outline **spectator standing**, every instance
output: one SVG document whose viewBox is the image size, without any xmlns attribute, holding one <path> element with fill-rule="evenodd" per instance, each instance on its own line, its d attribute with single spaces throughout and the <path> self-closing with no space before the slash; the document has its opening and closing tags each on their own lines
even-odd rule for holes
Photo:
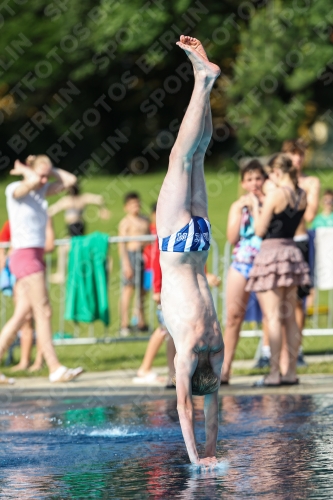
<svg viewBox="0 0 333 500">
<path fill-rule="evenodd" d="M 231 366 L 239 339 L 240 330 L 246 311 L 250 295 L 250 292 L 245 289 L 253 263 L 255 257 L 259 251 L 262 240 L 255 233 L 252 209 L 252 199 L 249 195 L 245 195 L 231 205 L 228 218 L 227 233 L 228 242 L 235 245 L 232 256 L 233 261 L 229 269 L 227 280 L 227 314 L 226 327 L 224 333 L 225 353 L 224 362 L 222 367 L 221 384 L 229 384 Z M 241 186 L 248 193 L 252 193 L 262 205 L 264 197 L 263 191 L 266 175 L 261 163 L 257 160 L 250 160 L 241 171 Z"/>
<path fill-rule="evenodd" d="M 79 184 L 77 183 L 68 189 L 68 195 L 61 198 L 55 203 L 49 207 L 48 212 L 49 216 L 53 217 L 57 214 L 63 211 L 65 212 L 65 221 L 67 228 L 68 235 L 71 237 L 84 235 L 85 231 L 84 212 L 87 206 L 92 205 L 96 205 L 100 208 L 98 214 L 101 219 L 110 219 L 110 212 L 105 206 L 105 202 L 103 196 L 91 193 L 81 193 Z M 67 245 L 60 245 L 58 248 L 58 257 L 57 272 L 50 277 L 50 281 L 53 283 L 61 284 L 65 282 L 66 272 L 66 261 L 69 248 Z"/>
<path fill-rule="evenodd" d="M 298 187 L 297 178 L 297 171 L 293 166 L 291 158 L 282 154 L 276 154 L 269 162 L 272 172 L 271 176 L 277 186 L 276 190 L 271 191 L 265 199 L 260 213 L 258 199 L 252 195 L 254 223 L 256 235 L 264 239 L 259 252 L 255 258 L 253 267 L 245 290 L 256 292 L 268 326 L 271 351 L 271 365 L 270 374 L 257 385 L 266 386 L 292 385 L 299 383 L 296 374 L 296 366 L 300 332 L 295 316 L 295 310 L 297 299 L 297 286 L 308 286 L 310 282 L 309 268 L 293 238 L 307 208 L 306 199 L 306 193 Z M 284 376 L 280 376 L 280 357 L 282 342 L 282 325 L 285 325 L 289 358 L 288 368 Z"/>
<path fill-rule="evenodd" d="M 313 221 L 317 213 L 319 205 L 320 189 L 320 182 L 318 178 L 314 176 L 306 176 L 303 171 L 306 148 L 306 144 L 302 139 L 298 138 L 299 139 L 287 140 L 282 144 L 282 153 L 286 154 L 291 158 L 293 166 L 296 171 L 298 186 L 306 193 L 307 205 L 304 215 L 295 233 L 294 240 L 297 246 L 302 253 L 304 259 L 310 266 L 309 243 L 310 241 L 306 225 Z M 310 293 L 313 284 L 311 282 L 307 285 L 299 286 L 297 291 L 296 318 L 301 333 L 304 327 L 305 321 L 305 299 Z M 306 364 L 304 360 L 301 346 L 302 342 L 302 334 L 301 334 L 299 348 L 298 358 L 297 362 L 298 366 L 305 366 Z"/>
<path fill-rule="evenodd" d="M 20 338 L 21 352 L 20 361 L 17 365 L 13 366 L 12 371 L 16 372 L 21 370 L 25 370 L 29 367 L 30 363 L 31 352 L 34 340 L 34 331 L 32 313 L 31 311 L 26 315 L 26 320 L 20 329 Z M 46 235 L 44 252 L 47 253 L 54 251 L 54 231 L 51 218 L 48 218 L 46 226 Z M 43 365 L 43 355 L 41 350 L 37 343 L 37 349 L 35 362 L 30 366 L 29 371 L 33 372 L 41 369 Z M 0 233 L 0 242 L 10 243 L 11 237 L 9 221 L 6 221 Z M 10 256 L 10 249 L 7 254 L 8 259 Z M 15 286 L 14 288 L 14 301 L 15 299 Z M 1 270 L 3 266 L 0 265 Z"/>
<path fill-rule="evenodd" d="M 7 207 L 9 217 L 13 252 L 10 261 L 11 270 L 17 279 L 16 286 L 16 302 L 13 316 L 2 329 L 0 337 L 0 360 L 12 342 L 17 332 L 25 322 L 27 314 L 32 310 L 36 324 L 37 338 L 50 373 L 49 378 L 51 382 L 61 382 L 68 381 L 76 377 L 82 372 L 82 368 L 70 369 L 61 365 L 52 344 L 51 313 L 45 277 L 45 265 L 43 257 L 46 237 L 47 211 L 47 203 L 44 196 L 54 195 L 68 188 L 76 182 L 75 176 L 60 169 L 53 168 L 50 160 L 46 155 L 29 156 L 25 165 L 17 160 L 10 175 L 23 176 L 23 180 L 9 184 L 6 189 Z M 0 379 L 1 384 L 13 381 L 2 375 Z M 55 178 L 55 182 L 48 182 L 51 177 Z"/>
<path fill-rule="evenodd" d="M 68 195 L 61 198 L 55 203 L 49 207 L 48 212 L 49 216 L 53 217 L 54 216 L 62 211 L 65 211 L 65 223 L 66 223 L 69 236 L 81 236 L 85 234 L 84 210 L 89 205 L 97 205 L 99 208 L 99 217 L 102 219 L 109 219 L 110 215 L 109 211 L 105 206 L 105 202 L 103 196 L 91 193 L 81 193 L 79 184 L 77 183 L 68 189 Z"/>
<path fill-rule="evenodd" d="M 333 227 L 333 189 L 325 189 L 322 199 L 322 205 L 323 209 L 322 212 L 315 217 L 311 225 L 311 229 L 316 229 L 320 227 Z"/>
<path fill-rule="evenodd" d="M 316 216 L 311 225 L 313 242 L 316 238 L 316 242 L 322 247 L 318 241 L 318 236 L 316 236 L 316 230 L 320 228 L 333 228 L 333 189 L 326 189 L 323 194 L 321 202 L 322 212 Z M 324 289 L 327 289 L 327 281 L 328 277 L 327 275 L 330 271 L 327 267 L 327 261 L 325 258 L 325 265 L 319 267 L 324 271 L 318 275 L 319 270 L 317 267 L 317 285 L 323 286 L 323 280 L 318 278 L 325 276 L 324 281 Z M 316 291 L 315 288 L 312 288 L 310 294 L 307 298 L 306 303 L 307 308 L 314 307 Z M 325 244 L 326 249 L 325 252 L 327 252 L 328 248 Z M 314 261 L 314 255 L 312 255 L 312 261 Z M 320 261 L 320 259 L 319 254 L 318 257 Z"/>
<path fill-rule="evenodd" d="M 0 232 L 0 243 L 9 243 L 11 238 L 10 233 L 10 226 L 9 221 L 6 221 L 3 225 Z M 5 250 L 7 249 L 1 247 L 0 250 L 0 271 L 2 271 L 6 265 L 6 262 L 9 255 L 10 250 Z"/>
<path fill-rule="evenodd" d="M 270 366 L 270 359 L 271 355 L 270 350 L 268 330 L 264 316 L 262 320 L 263 333 L 261 346 L 259 359 L 257 361 L 254 368 L 265 368 Z M 263 192 L 266 196 L 271 191 L 276 189 L 276 185 L 270 177 L 270 169 L 267 164 L 264 167 L 265 172 L 268 177 L 265 182 L 263 188 Z"/>
<path fill-rule="evenodd" d="M 143 249 L 144 269 L 144 290 L 147 291 L 151 290 L 153 287 L 153 272 L 155 253 L 155 242 L 151 242 L 153 243 L 146 244 Z M 156 201 L 151 207 L 150 219 L 150 223 L 149 230 L 151 235 L 156 235 Z"/>
<path fill-rule="evenodd" d="M 136 287 L 138 295 L 137 300 L 138 324 L 137 326 L 139 331 L 147 331 L 148 328 L 145 322 L 144 313 L 144 291 L 143 287 L 144 273 L 144 267 L 143 250 L 145 243 L 138 241 L 131 241 L 127 243 L 119 243 L 119 253 L 121 262 L 122 274 L 122 287 L 120 307 L 121 321 L 120 336 L 127 336 L 130 334 L 129 313 L 131 300 Z M 141 201 L 139 195 L 134 192 L 128 192 L 124 198 L 124 209 L 127 215 L 120 221 L 118 234 L 123 237 L 134 236 L 142 236 L 150 234 L 149 219 L 145 216 L 141 214 Z"/>
<path fill-rule="evenodd" d="M 167 389 L 176 389 L 172 381 L 175 374 L 174 359 L 176 352 L 173 340 L 166 328 L 160 303 L 161 301 L 161 297 L 162 275 L 159 261 L 160 255 L 157 238 L 151 249 L 151 256 L 153 275 L 153 298 L 157 305 L 157 314 L 159 325 L 153 333 L 149 341 L 143 360 L 135 378 L 133 380 L 134 383 L 147 383 L 152 382 L 157 379 L 157 374 L 152 371 L 152 367 L 153 361 L 165 339 L 167 343 L 167 352 L 168 378 L 166 386 Z"/>
</svg>

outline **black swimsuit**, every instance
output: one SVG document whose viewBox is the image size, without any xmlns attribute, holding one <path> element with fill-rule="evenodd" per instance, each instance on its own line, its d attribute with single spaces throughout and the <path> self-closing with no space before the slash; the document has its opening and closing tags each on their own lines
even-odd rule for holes
<svg viewBox="0 0 333 500">
<path fill-rule="evenodd" d="M 300 223 L 306 209 L 299 210 L 298 207 L 301 200 L 302 195 L 303 191 L 300 189 L 298 189 L 296 195 L 289 187 L 284 187 L 289 190 L 295 202 L 293 208 L 289 203 L 283 211 L 273 215 L 264 239 L 287 238 L 285 239 L 293 238 L 295 234 L 296 230 Z"/>
</svg>

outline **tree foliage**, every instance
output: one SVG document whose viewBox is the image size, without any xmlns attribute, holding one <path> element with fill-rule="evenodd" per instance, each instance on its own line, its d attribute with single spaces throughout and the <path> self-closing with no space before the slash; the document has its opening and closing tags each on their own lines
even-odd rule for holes
<svg viewBox="0 0 333 500">
<path fill-rule="evenodd" d="M 128 167 L 138 172 L 157 167 L 168 153 L 189 99 L 193 84 L 186 58 L 174 43 L 182 32 L 203 39 L 211 58 L 222 67 L 222 75 L 212 96 L 215 131 L 211 158 L 232 155 L 238 148 L 252 154 L 269 152 L 285 138 L 306 130 L 316 118 L 331 105 L 331 79 L 329 71 L 332 52 L 330 28 L 333 17 L 323 0 L 301 2 L 294 0 L 257 1 L 177 0 L 141 0 L 54 1 L 47 5 L 40 0 L 19 1 L 2 5 L 0 13 L 0 108 L 1 144 L 0 169 L 7 167 L 17 156 L 22 157 L 35 152 L 48 152 L 55 163 L 73 170 L 84 164 L 83 172 L 105 169 L 116 172 Z"/>
<path fill-rule="evenodd" d="M 332 105 L 332 93 L 329 99 L 324 101 L 321 95 L 332 79 L 327 72 L 327 68 L 333 61 L 332 41 L 330 25 L 333 19 L 333 11 L 328 13 L 326 1 L 320 0 L 313 2 L 302 2 L 277 0 L 265 9 L 257 10 L 246 28 L 240 35 L 240 49 L 236 58 L 233 77 L 227 90 L 231 120 L 237 128 L 237 134 L 240 142 L 247 152 L 254 154 L 264 154 L 278 148 L 284 139 L 306 133 L 313 121 Z"/>
</svg>

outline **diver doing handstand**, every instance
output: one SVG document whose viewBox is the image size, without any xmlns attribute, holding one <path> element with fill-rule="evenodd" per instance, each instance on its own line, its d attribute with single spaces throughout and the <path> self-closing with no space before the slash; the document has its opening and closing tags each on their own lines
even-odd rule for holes
<svg viewBox="0 0 333 500">
<path fill-rule="evenodd" d="M 220 73 L 219 67 L 209 61 L 202 45 L 197 39 L 182 35 L 177 45 L 185 51 L 193 66 L 195 83 L 191 98 L 170 156 L 168 170 L 159 195 L 157 207 L 157 233 L 159 238 L 160 258 L 163 278 L 162 282 L 161 303 L 166 325 L 174 340 L 176 351 L 175 361 L 177 400 L 177 407 L 182 431 L 190 460 L 193 464 L 210 466 L 218 462 L 215 456 L 218 428 L 218 389 L 220 385 L 220 376 L 224 353 L 224 348 L 220 325 L 217 316 L 205 273 L 205 264 L 207 260 L 211 237 L 204 172 L 204 157 L 212 135 L 212 122 L 210 104 L 210 94 L 214 84 Z M 193 395 L 205 395 L 204 409 L 206 437 L 205 454 L 204 458 L 199 458 L 195 441 Z"/>
</svg>

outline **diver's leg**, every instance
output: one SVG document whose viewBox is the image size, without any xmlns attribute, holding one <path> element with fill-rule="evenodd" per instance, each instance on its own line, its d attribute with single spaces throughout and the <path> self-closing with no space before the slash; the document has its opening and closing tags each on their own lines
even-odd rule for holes
<svg viewBox="0 0 333 500">
<path fill-rule="evenodd" d="M 177 138 L 170 155 L 168 171 L 163 183 L 160 193 L 157 206 L 157 230 L 160 237 L 168 236 L 187 224 L 191 220 L 192 198 L 192 167 L 193 157 L 202 141 L 206 125 L 206 118 L 210 94 L 213 85 L 220 72 L 219 68 L 206 59 L 190 45 L 178 41 L 179 46 L 184 49 L 192 63 L 194 68 L 195 82 L 192 96 L 181 125 Z"/>
</svg>

